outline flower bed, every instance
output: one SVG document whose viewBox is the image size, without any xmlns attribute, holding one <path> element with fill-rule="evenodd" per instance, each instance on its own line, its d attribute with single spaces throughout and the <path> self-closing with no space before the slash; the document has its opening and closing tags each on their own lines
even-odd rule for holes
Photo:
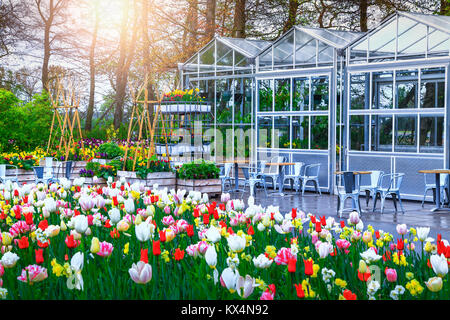
<svg viewBox="0 0 450 320">
<path fill-rule="evenodd" d="M 241 200 L 231 200 L 225 193 L 219 203 L 209 201 L 208 197 L 197 192 L 186 193 L 182 190 L 172 193 L 146 188 L 139 184 L 110 183 L 105 187 L 95 186 L 83 187 L 79 178 L 72 186 L 68 181 L 48 186 L 19 186 L 8 183 L 0 188 L 0 231 L 2 247 L 0 261 L 0 297 L 9 299 L 267 299 L 449 299 L 448 268 L 450 249 L 448 242 L 439 236 L 436 241 L 428 237 L 429 228 L 410 228 L 399 224 L 395 235 L 364 226 L 357 213 L 352 213 L 347 221 L 337 221 L 332 217 L 327 218 L 294 210 L 283 215 L 276 207 L 263 208 L 254 204 L 251 197 L 247 209 Z"/>
</svg>

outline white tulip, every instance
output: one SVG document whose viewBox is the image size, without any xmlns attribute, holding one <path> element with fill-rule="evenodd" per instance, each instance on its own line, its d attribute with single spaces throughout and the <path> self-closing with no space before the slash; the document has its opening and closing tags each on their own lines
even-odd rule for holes
<svg viewBox="0 0 450 320">
<path fill-rule="evenodd" d="M 211 268 L 215 268 L 217 263 L 217 253 L 214 245 L 209 245 L 205 253 L 205 259 L 207 263 Z"/>
<path fill-rule="evenodd" d="M 110 220 L 112 224 L 115 224 L 121 220 L 121 217 L 120 210 L 116 208 L 112 208 L 108 213 L 110 218 Z"/>
<path fill-rule="evenodd" d="M 246 244 L 246 240 L 245 236 L 239 236 L 236 234 L 231 234 L 227 239 L 228 245 L 231 251 L 238 252 L 240 252 L 245 248 Z"/>
<path fill-rule="evenodd" d="M 430 262 L 432 266 L 434 272 L 440 277 L 445 277 L 448 272 L 448 266 L 447 259 L 442 253 L 441 255 L 433 254 L 430 258 Z"/>
<path fill-rule="evenodd" d="M 137 239 L 142 242 L 148 241 L 149 240 L 151 231 L 150 228 L 149 224 L 145 222 L 143 222 L 138 225 L 136 225 L 135 230 Z"/>
<path fill-rule="evenodd" d="M 238 273 L 237 269 L 232 270 L 234 269 L 228 267 L 224 269 L 220 278 L 221 284 L 226 288 L 233 294 L 236 290 L 236 285 L 239 275 L 239 271 Z"/>
<path fill-rule="evenodd" d="M 419 240 L 423 242 L 424 241 L 427 239 L 430 231 L 430 228 L 428 227 L 418 227 L 416 228 L 417 234 L 417 236 Z"/>
<path fill-rule="evenodd" d="M 131 214 L 135 212 L 135 208 L 134 201 L 132 198 L 129 198 L 124 201 L 125 211 L 130 214 Z"/>
<path fill-rule="evenodd" d="M 20 259 L 18 255 L 9 251 L 3 255 L 1 260 L 0 261 L 2 265 L 6 268 L 13 268 L 16 264 L 19 259 Z"/>
<path fill-rule="evenodd" d="M 81 214 L 73 218 L 74 227 L 76 231 L 80 234 L 84 234 L 88 228 L 88 220 L 87 216 Z"/>
<path fill-rule="evenodd" d="M 376 254 L 374 250 L 370 248 L 369 249 L 362 253 L 360 253 L 360 256 L 368 263 L 375 262 L 381 259 L 383 257 L 381 256 Z"/>
<path fill-rule="evenodd" d="M 252 294 L 254 290 L 255 284 L 255 279 L 250 276 L 251 275 L 246 275 L 245 279 L 241 276 L 238 277 L 236 284 L 236 289 L 240 297 L 246 298 Z"/>
<path fill-rule="evenodd" d="M 221 238 L 221 236 L 219 230 L 215 227 L 211 226 L 206 233 L 206 238 L 210 241 L 214 243 L 218 242 Z"/>
<path fill-rule="evenodd" d="M 253 262 L 256 268 L 263 269 L 270 267 L 273 261 L 273 260 L 268 259 L 264 254 L 260 254 L 257 258 L 253 257 Z"/>
</svg>

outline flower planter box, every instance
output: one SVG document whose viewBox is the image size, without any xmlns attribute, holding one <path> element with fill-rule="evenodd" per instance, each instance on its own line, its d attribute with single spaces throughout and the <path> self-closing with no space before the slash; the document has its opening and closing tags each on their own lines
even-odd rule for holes
<svg viewBox="0 0 450 320">
<path fill-rule="evenodd" d="M 140 182 L 144 183 L 147 187 L 153 187 L 154 184 L 158 184 L 158 188 L 161 189 L 167 187 L 168 190 L 176 188 L 176 176 L 174 172 L 156 172 L 147 174 L 147 179 L 142 179 L 141 177 L 137 176 L 136 172 L 128 171 L 117 171 L 117 180 L 124 176 L 125 180 L 131 184 L 136 182 Z"/>
<path fill-rule="evenodd" d="M 207 193 L 209 197 L 220 196 L 222 192 L 222 187 L 220 179 L 189 179 L 185 180 L 181 179 L 177 179 L 177 190 L 184 189 L 188 192 L 191 191 L 198 191 L 203 193 Z"/>
<path fill-rule="evenodd" d="M 91 177 L 85 177 L 84 186 L 95 186 L 93 185 L 100 186 L 107 186 L 107 181 L 103 178 L 101 178 L 97 177 L 98 182 L 96 183 L 94 183 L 93 179 L 95 178 Z"/>
<path fill-rule="evenodd" d="M 105 165 L 108 162 L 112 160 L 98 158 L 94 158 L 93 160 L 92 158 L 92 162 L 97 162 L 101 164 L 101 165 Z"/>
<path fill-rule="evenodd" d="M 207 113 L 211 112 L 211 104 L 198 102 L 185 102 L 179 101 L 181 102 L 163 102 L 160 106 L 160 112 L 163 113 Z M 155 112 L 157 111 L 158 105 L 155 105 L 154 108 Z"/>
</svg>

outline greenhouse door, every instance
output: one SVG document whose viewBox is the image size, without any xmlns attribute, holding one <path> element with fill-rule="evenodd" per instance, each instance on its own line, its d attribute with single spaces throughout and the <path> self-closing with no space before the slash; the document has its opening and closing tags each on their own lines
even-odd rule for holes
<svg viewBox="0 0 450 320">
<path fill-rule="evenodd" d="M 307 165 L 312 164 L 320 164 L 319 185 L 322 191 L 329 192 L 332 188 L 332 179 L 335 169 L 335 133 L 335 101 L 333 97 L 335 81 L 333 79 L 333 68 L 321 68 L 321 72 L 304 70 L 300 71 L 278 72 L 272 76 L 257 77 L 256 102 L 256 129 L 257 154 L 258 160 L 270 161 L 274 156 L 284 156 L 287 162 L 302 162 Z M 293 166 L 289 166 L 286 173 L 293 174 Z M 314 190 L 313 186 L 308 185 L 306 190 Z"/>
</svg>

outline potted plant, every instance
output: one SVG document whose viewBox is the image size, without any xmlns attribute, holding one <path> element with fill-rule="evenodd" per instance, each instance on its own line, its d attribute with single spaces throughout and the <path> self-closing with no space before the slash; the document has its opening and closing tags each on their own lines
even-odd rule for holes
<svg viewBox="0 0 450 320">
<path fill-rule="evenodd" d="M 184 189 L 188 191 L 197 191 L 211 195 L 217 195 L 222 193 L 221 182 L 219 178 L 220 170 L 214 162 L 201 159 L 186 163 L 177 169 L 177 189 Z"/>
<path fill-rule="evenodd" d="M 113 142 L 108 142 L 101 144 L 97 149 L 95 161 L 97 161 L 101 164 L 106 164 L 107 160 L 115 159 L 124 155 L 124 151 L 119 147 L 119 145 Z"/>
</svg>

